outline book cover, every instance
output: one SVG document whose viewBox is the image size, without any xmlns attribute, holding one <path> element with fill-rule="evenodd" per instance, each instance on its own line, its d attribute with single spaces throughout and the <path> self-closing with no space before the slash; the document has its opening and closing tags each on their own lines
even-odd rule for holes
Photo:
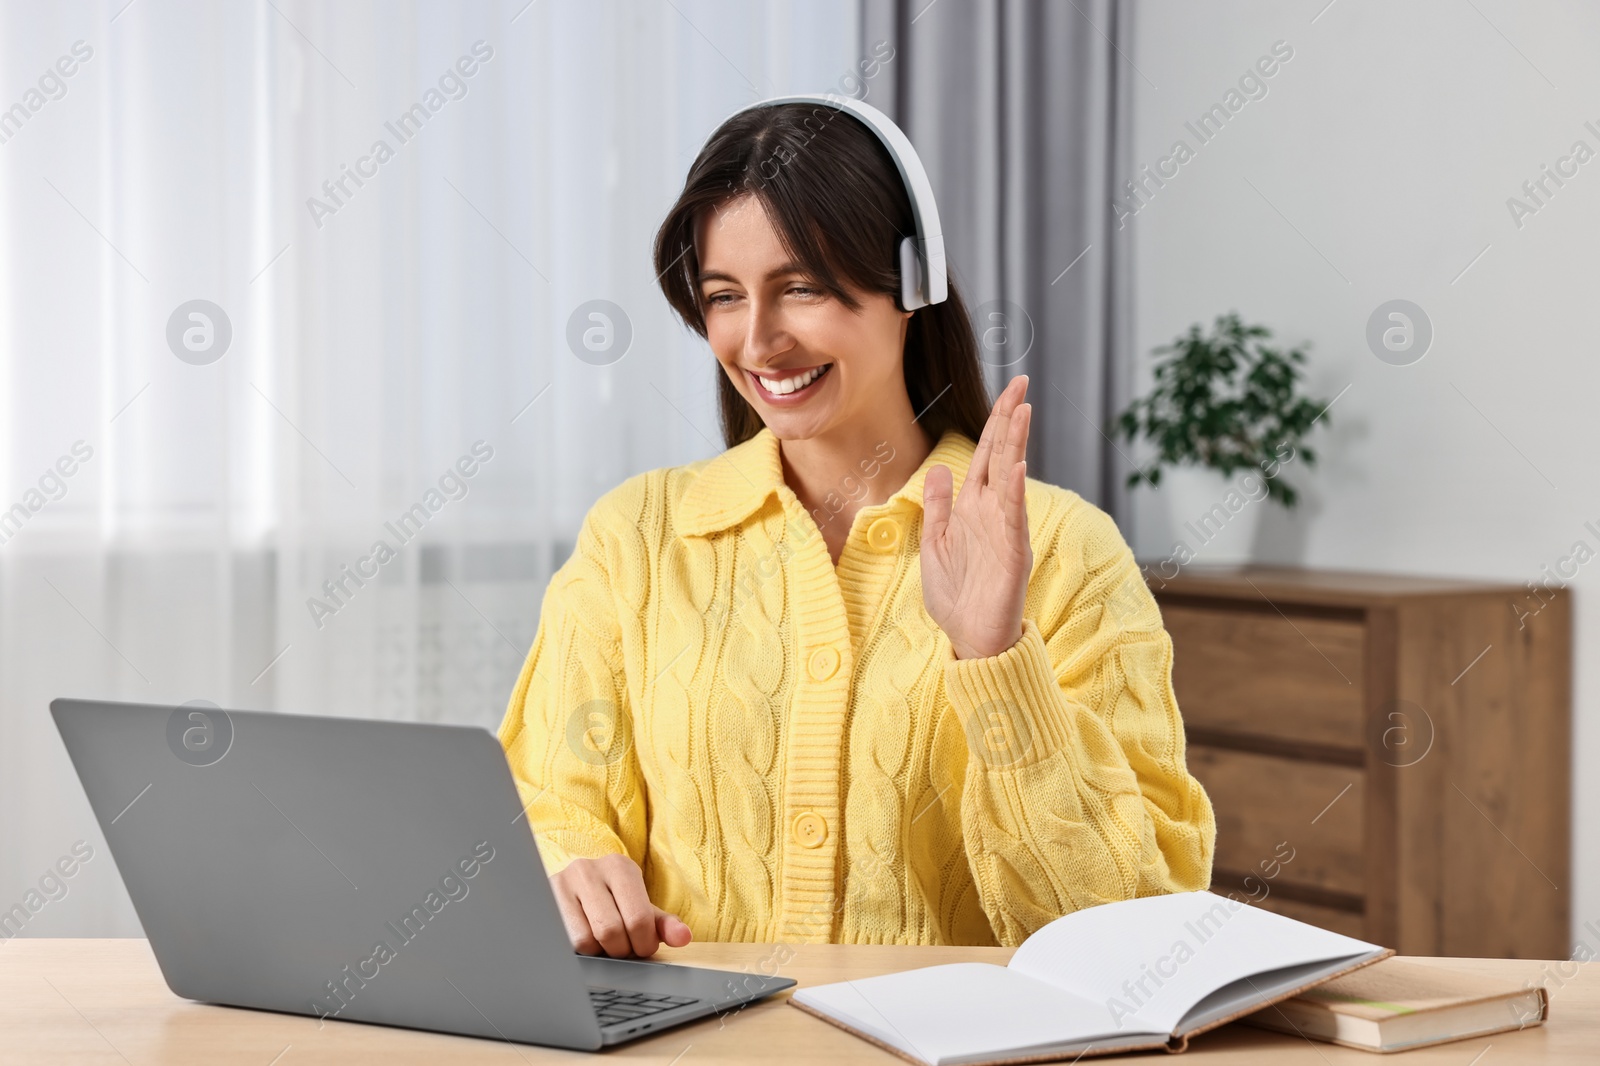
<svg viewBox="0 0 1600 1066">
<path fill-rule="evenodd" d="M 1246 1024 L 1373 1051 L 1391 1052 L 1542 1025 L 1548 1016 L 1548 996 L 1544 987 L 1526 987 L 1438 965 L 1392 958 L 1335 979 L 1245 1018 Z"/>
</svg>

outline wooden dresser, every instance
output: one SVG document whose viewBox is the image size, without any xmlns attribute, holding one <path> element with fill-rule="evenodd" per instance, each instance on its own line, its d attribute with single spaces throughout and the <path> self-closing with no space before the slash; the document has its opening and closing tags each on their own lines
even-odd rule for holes
<svg viewBox="0 0 1600 1066">
<path fill-rule="evenodd" d="M 1189 766 L 1213 801 L 1218 828 L 1213 887 L 1305 921 L 1418 955 L 1567 959 L 1570 953 L 1571 593 L 1463 581 L 1261 567 L 1188 569 L 1168 582 L 1151 566 L 1145 572 L 1175 646 L 1174 683 L 1187 734 Z"/>
</svg>

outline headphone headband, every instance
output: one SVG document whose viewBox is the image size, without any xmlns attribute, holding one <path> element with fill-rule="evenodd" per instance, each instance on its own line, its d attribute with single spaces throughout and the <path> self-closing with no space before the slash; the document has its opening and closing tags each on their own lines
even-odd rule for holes
<svg viewBox="0 0 1600 1066">
<path fill-rule="evenodd" d="M 795 94 L 766 99 L 739 109 L 734 115 L 763 106 L 790 103 L 816 103 L 850 113 L 876 135 L 894 161 L 911 204 L 916 233 L 902 238 L 898 247 L 901 289 L 900 307 L 908 311 L 947 300 L 948 282 L 941 225 L 931 186 L 920 158 L 902 130 L 880 110 L 855 99 L 831 94 Z"/>
</svg>

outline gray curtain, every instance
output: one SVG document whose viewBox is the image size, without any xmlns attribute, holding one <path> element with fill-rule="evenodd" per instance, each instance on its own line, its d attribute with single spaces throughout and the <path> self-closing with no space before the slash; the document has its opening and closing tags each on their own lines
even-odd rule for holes
<svg viewBox="0 0 1600 1066">
<path fill-rule="evenodd" d="M 1017 373 L 1028 373 L 1035 416 L 1029 455 L 1030 475 L 1074 490 L 1120 519 L 1126 512 L 1122 482 L 1130 466 L 1113 440 L 1113 415 L 1125 404 L 1130 377 L 1129 235 L 1110 210 L 1114 184 L 1126 177 L 1132 68 L 1130 7 L 1115 0 L 862 0 L 862 50 L 867 55 L 878 41 L 893 45 L 894 57 L 868 85 L 866 98 L 904 127 L 926 165 L 938 202 L 952 276 L 975 319 L 992 393 Z"/>
</svg>

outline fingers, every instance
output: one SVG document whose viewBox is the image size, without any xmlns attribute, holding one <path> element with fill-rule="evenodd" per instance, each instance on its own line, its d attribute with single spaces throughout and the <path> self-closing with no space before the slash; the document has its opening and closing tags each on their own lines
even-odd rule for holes
<svg viewBox="0 0 1600 1066">
<path fill-rule="evenodd" d="M 1026 454 L 1031 425 L 1032 405 L 1021 401 L 1027 390 L 1026 375 L 1011 381 L 1003 392 L 986 432 L 993 433 L 990 443 L 987 467 L 978 463 L 975 455 L 972 470 L 963 486 L 962 495 L 966 496 L 966 485 L 979 478 L 979 472 L 987 472 L 982 479 L 986 490 L 992 490 L 1001 516 L 1005 548 L 991 542 L 985 545 L 992 557 L 1007 551 L 1014 557 L 1026 556 L 1030 550 L 1026 511 Z"/>
<path fill-rule="evenodd" d="M 970 484 L 975 491 L 992 482 L 998 484 L 1003 474 L 1001 463 L 1011 416 L 1025 394 L 1027 386 L 1027 376 L 1021 375 L 1009 382 L 999 395 L 981 434 L 963 488 L 963 495 Z"/>
<path fill-rule="evenodd" d="M 924 491 L 922 539 L 924 543 L 936 541 L 944 535 L 951 514 L 953 475 L 949 467 L 939 464 L 930 468 L 925 475 Z"/>
<path fill-rule="evenodd" d="M 1026 375 L 1020 375 L 1008 384 L 996 406 L 995 414 L 1000 416 L 993 445 L 990 451 L 987 484 L 998 487 L 1003 483 L 1018 457 L 1013 454 L 1016 420 L 1015 415 L 1025 396 L 1028 382 Z"/>
<path fill-rule="evenodd" d="M 1031 423 L 1031 404 L 1019 403 L 1015 408 L 1010 419 L 1004 448 L 998 465 L 1000 471 L 999 480 L 995 482 L 1004 481 L 1008 484 L 1020 462 L 1025 461 L 1028 436 Z"/>
<path fill-rule="evenodd" d="M 1006 486 L 1003 506 L 1004 520 L 1007 538 L 1013 551 L 1023 555 L 1029 548 L 1029 535 L 1026 514 L 1025 492 L 1026 460 L 1017 463 Z"/>
<path fill-rule="evenodd" d="M 657 951 L 663 939 L 675 947 L 688 942 L 691 934 L 686 926 L 674 916 L 665 916 L 675 925 L 670 929 L 671 937 L 661 935 L 662 912 L 650 902 L 639 866 L 626 856 L 614 855 L 596 859 L 576 859 L 550 880 L 574 949 L 581 954 L 620 957 L 648 957 Z"/>
<path fill-rule="evenodd" d="M 692 930 L 676 916 L 658 908 L 654 908 L 656 917 L 656 931 L 661 941 L 671 947 L 683 947 L 692 940 Z"/>
<path fill-rule="evenodd" d="M 573 869 L 586 860 L 575 860 L 567 868 L 552 876 L 550 880 L 569 938 L 576 952 L 586 955 L 601 955 L 604 950 L 592 932 L 585 909 L 581 901 L 578 880 L 582 869 Z"/>
<path fill-rule="evenodd" d="M 1011 550 L 1018 555 L 1025 555 L 1029 549 L 1029 537 L 1026 514 L 1026 450 L 1031 421 L 1031 404 L 1021 403 L 1015 409 L 1010 421 L 1003 465 L 1005 473 L 1001 482 L 997 486 L 1001 491 L 1001 507 L 1007 541 Z"/>
<path fill-rule="evenodd" d="M 1013 387 L 1014 381 L 1007 385 L 995 402 L 981 432 L 963 487 L 963 495 L 967 486 L 981 486 L 989 468 L 989 460 L 998 428 L 1002 421 L 1002 414 L 1007 397 Z"/>
<path fill-rule="evenodd" d="M 657 929 L 657 910 L 650 902 L 639 867 L 626 857 L 618 856 L 620 863 L 612 863 L 607 870 L 607 882 L 624 928 L 624 934 L 631 953 L 639 957 L 648 957 L 654 954 L 660 946 L 660 939 Z"/>
<path fill-rule="evenodd" d="M 588 926 L 590 938 L 598 944 L 599 950 L 585 953 L 622 957 L 630 954 L 631 949 L 622 915 L 606 881 L 595 860 L 578 860 L 573 864 L 583 863 L 577 872 L 578 899 Z"/>
</svg>

